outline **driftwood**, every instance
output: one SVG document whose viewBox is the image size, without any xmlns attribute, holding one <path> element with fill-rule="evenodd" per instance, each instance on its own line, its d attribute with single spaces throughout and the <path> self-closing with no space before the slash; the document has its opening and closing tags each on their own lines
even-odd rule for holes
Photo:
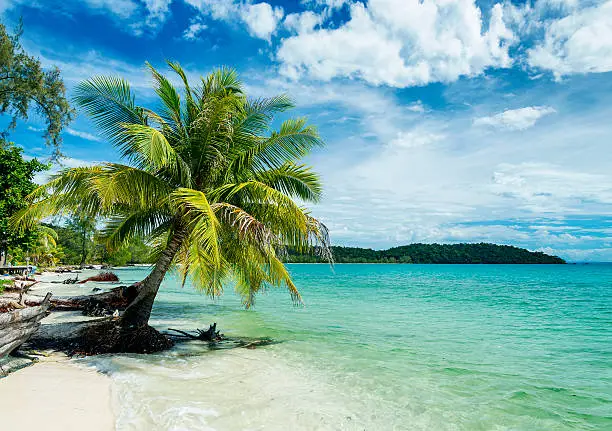
<svg viewBox="0 0 612 431">
<path fill-rule="evenodd" d="M 78 277 L 78 273 L 77 276 L 74 278 L 70 278 L 66 279 L 61 282 L 63 284 L 69 285 L 70 284 L 75 284 L 79 281 Z"/>
<path fill-rule="evenodd" d="M 48 293 L 40 304 L 36 306 L 17 310 L 0 314 L 0 358 L 5 356 L 16 349 L 31 337 L 34 332 L 40 327 L 40 320 L 47 316 L 50 303 L 51 293 Z"/>
<path fill-rule="evenodd" d="M 216 331 L 216 322 L 206 331 L 198 329 L 193 333 L 171 328 L 168 328 L 168 331 L 172 331 L 177 333 L 163 333 L 166 335 L 173 338 L 176 342 L 203 341 L 208 343 L 208 348 L 212 350 L 224 350 L 238 348 L 254 349 L 260 346 L 266 346 L 279 343 L 280 342 L 269 338 L 240 338 L 226 337 L 222 334 Z"/>
<path fill-rule="evenodd" d="M 173 334 L 168 334 L 176 337 L 186 337 L 190 339 L 198 340 L 203 341 L 219 341 L 223 340 L 222 334 L 218 331 L 216 331 L 216 323 L 212 324 L 214 325 L 210 325 L 208 330 L 204 331 L 200 329 L 196 329 L 198 335 L 193 335 L 187 332 L 175 329 L 169 328 L 167 330 L 176 332 L 181 335 Z"/>
<path fill-rule="evenodd" d="M 83 284 L 89 281 L 106 282 L 117 282 L 119 281 L 119 277 L 115 274 L 112 272 L 108 271 L 106 272 L 101 272 L 98 274 L 94 276 L 88 277 L 88 278 L 84 280 L 79 282 L 79 284 Z"/>
</svg>

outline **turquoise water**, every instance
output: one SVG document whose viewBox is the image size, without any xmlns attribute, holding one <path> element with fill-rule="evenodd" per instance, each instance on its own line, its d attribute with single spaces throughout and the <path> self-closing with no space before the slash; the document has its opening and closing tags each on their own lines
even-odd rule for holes
<svg viewBox="0 0 612 431">
<path fill-rule="evenodd" d="M 114 377 L 119 429 L 403 429 L 454 430 L 612 430 L 612 265 L 521 266 L 471 265 L 346 265 L 330 268 L 324 265 L 290 265 L 290 270 L 305 299 L 306 307 L 293 307 L 286 291 L 274 290 L 259 297 L 254 310 L 242 310 L 239 299 L 231 293 L 214 302 L 187 288 L 182 290 L 171 276 L 165 283 L 154 310 L 153 323 L 161 329 L 207 327 L 213 320 L 227 336 L 271 337 L 280 343 L 253 350 L 210 351 L 199 343 L 190 343 L 158 355 L 109 357 L 90 360 Z M 146 269 L 118 270 L 122 282 L 142 279 Z"/>
</svg>

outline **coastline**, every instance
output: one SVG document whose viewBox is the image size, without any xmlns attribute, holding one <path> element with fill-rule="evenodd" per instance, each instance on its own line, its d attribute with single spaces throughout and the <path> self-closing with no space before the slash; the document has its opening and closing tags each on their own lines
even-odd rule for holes
<svg viewBox="0 0 612 431">
<path fill-rule="evenodd" d="M 112 379 L 91 367 L 81 365 L 75 360 L 62 353 L 49 352 L 49 356 L 43 356 L 36 362 L 12 372 L 0 379 L 0 415 L 3 427 L 9 429 L 32 430 L 36 429 L 57 430 L 79 430 L 84 429 L 96 431 L 114 430 L 116 418 L 113 410 Z M 56 283 L 73 275 L 73 273 L 62 273 L 44 272 L 34 276 L 38 283 L 30 290 L 31 294 L 43 295 L 50 291 L 59 296 L 70 296 L 83 289 Z M 41 321 L 43 325 L 52 323 L 59 318 L 65 320 L 70 317 L 82 320 L 81 316 L 71 316 L 75 313 L 66 312 L 60 316 L 52 314 Z"/>
<path fill-rule="evenodd" d="M 9 393 L 6 384 L 23 375 L 21 402 L 10 402 L 12 416 L 6 429 L 35 429 L 64 420 L 56 429 L 114 429 L 131 429 L 164 430 L 179 429 L 270 430 L 355 429 L 412 429 L 416 430 L 491 429 L 510 424 L 517 429 L 531 428 L 569 430 L 569 422 L 585 429 L 609 420 L 605 407 L 609 391 L 608 381 L 588 378 L 606 365 L 601 346 L 606 329 L 588 322 L 600 322 L 611 297 L 601 286 L 612 286 L 612 267 L 567 266 L 563 271 L 546 266 L 536 271 L 521 265 L 492 265 L 485 271 L 470 265 L 339 265 L 333 273 L 324 265 L 300 265 L 291 268 L 296 280 L 307 295 L 309 308 L 292 308 L 283 292 L 271 291 L 254 311 L 242 311 L 239 298 L 229 294 L 214 302 L 170 276 L 158 300 L 151 323 L 162 330 L 171 327 L 189 331 L 215 321 L 228 336 L 269 337 L 279 342 L 261 348 L 216 350 L 196 342 L 179 343 L 175 348 L 152 355 L 100 355 L 69 361 L 65 356 L 55 365 L 52 357 L 0 380 L 0 414 L 6 418 L 2 404 Z M 39 296 L 51 288 L 57 296 L 92 292 L 94 287 L 107 288 L 115 284 L 91 282 L 81 286 L 49 283 L 75 274 L 46 273 L 35 290 Z M 73 413 L 74 402 L 64 397 L 100 398 L 83 409 L 104 405 L 105 419 L 99 420 L 88 411 L 78 418 Z M 116 269 L 122 284 L 142 279 L 147 270 L 124 268 Z M 79 312 L 56 312 L 42 324 L 83 319 Z M 82 383 L 76 386 L 56 375 L 67 370 Z M 574 364 L 586 357 L 593 363 L 586 374 Z M 45 418 L 45 423 L 24 422 L 22 417 L 29 414 Z M 533 340 L 538 349 L 521 349 L 527 339 Z M 52 413 L 38 410 L 53 400 Z M 45 377 L 44 383 L 30 374 L 37 371 Z M 559 324 L 571 329 L 569 333 L 557 330 Z M 87 383 L 92 376 L 103 385 Z M 469 408 L 477 419 L 464 415 Z M 29 397 L 27 391 L 37 391 L 37 397 Z M 375 311 L 372 307 L 373 295 L 377 298 Z"/>
<path fill-rule="evenodd" d="M 44 429 L 50 431 L 87 429 L 93 431 L 107 431 L 115 429 L 115 416 L 112 408 L 111 379 L 101 374 L 94 369 L 81 366 L 63 354 L 52 354 L 32 366 L 17 371 L 0 380 L 0 415 L 3 427 L 7 429 L 24 430 Z"/>
</svg>

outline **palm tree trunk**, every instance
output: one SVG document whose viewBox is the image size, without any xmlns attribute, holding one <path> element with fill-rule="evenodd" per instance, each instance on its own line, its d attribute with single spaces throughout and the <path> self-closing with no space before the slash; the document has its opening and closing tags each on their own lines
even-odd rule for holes
<svg viewBox="0 0 612 431">
<path fill-rule="evenodd" d="M 148 323 L 155 298 L 166 273 L 169 269 L 176 254 L 180 248 L 185 236 L 180 232 L 175 232 L 168 243 L 166 248 L 156 263 L 153 270 L 143 281 L 139 288 L 139 294 L 127 308 L 123 314 L 122 318 L 123 324 L 132 327 L 142 327 L 147 325 Z"/>
</svg>

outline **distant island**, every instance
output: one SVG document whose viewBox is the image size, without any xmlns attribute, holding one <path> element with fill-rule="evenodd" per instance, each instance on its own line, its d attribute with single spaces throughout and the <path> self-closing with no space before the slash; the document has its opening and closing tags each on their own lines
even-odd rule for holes
<svg viewBox="0 0 612 431">
<path fill-rule="evenodd" d="M 441 264 L 564 264 L 567 262 L 561 258 L 540 252 L 533 252 L 519 247 L 486 243 L 434 244 L 423 244 L 419 243 L 382 250 L 375 250 L 368 248 L 332 246 L 334 261 L 338 263 L 386 263 Z M 309 254 L 296 253 L 295 250 L 288 250 L 287 262 L 294 263 L 313 263 L 324 262 L 315 253 Z"/>
</svg>

